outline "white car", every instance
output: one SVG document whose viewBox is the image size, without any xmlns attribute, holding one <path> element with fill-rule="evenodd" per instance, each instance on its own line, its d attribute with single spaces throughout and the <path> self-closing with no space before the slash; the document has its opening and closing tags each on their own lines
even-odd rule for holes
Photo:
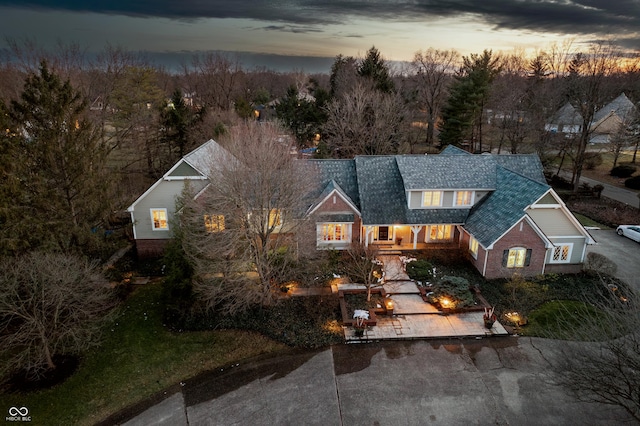
<svg viewBox="0 0 640 426">
<path fill-rule="evenodd" d="M 640 242 L 640 225 L 621 225 L 617 227 L 616 231 L 618 235 L 627 237 L 637 242 Z"/>
</svg>

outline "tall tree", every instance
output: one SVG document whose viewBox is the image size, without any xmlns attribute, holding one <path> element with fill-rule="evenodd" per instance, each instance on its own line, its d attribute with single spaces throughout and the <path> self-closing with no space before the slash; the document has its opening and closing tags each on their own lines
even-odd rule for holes
<svg viewBox="0 0 640 426">
<path fill-rule="evenodd" d="M 159 88 L 157 71 L 152 67 L 126 67 L 122 75 L 117 81 L 110 100 L 115 111 L 112 123 L 116 130 L 121 148 L 128 151 L 131 161 L 135 164 L 144 164 L 144 166 L 139 166 L 150 179 L 158 179 L 166 170 L 171 165 L 168 159 L 162 156 L 161 147 L 159 143 L 160 111 L 166 106 L 166 98 L 164 92 Z"/>
<path fill-rule="evenodd" d="M 292 266 L 307 244 L 315 244 L 315 233 L 302 235 L 308 228 L 304 214 L 309 205 L 308 195 L 317 184 L 314 171 L 308 164 L 290 155 L 291 145 L 282 139 L 283 130 L 272 126 L 248 122 L 232 128 L 224 146 L 230 151 L 222 162 L 218 156 L 211 159 L 212 180 L 216 185 L 210 185 L 195 198 L 187 192 L 184 197 L 180 226 L 184 250 L 194 268 L 194 293 L 209 307 L 228 312 L 240 311 L 255 305 L 270 305 L 276 300 L 281 284 L 290 279 Z"/>
<path fill-rule="evenodd" d="M 499 58 L 495 57 L 490 50 L 486 50 L 480 55 L 475 53 L 463 58 L 463 65 L 457 74 L 450 90 L 450 96 L 442 114 L 442 123 L 440 127 L 441 132 L 439 136 L 442 144 L 452 144 L 459 145 L 468 140 L 471 150 L 482 150 L 482 119 L 484 107 L 489 94 L 490 84 L 500 71 Z"/>
<path fill-rule="evenodd" d="M 190 149 L 194 147 L 196 141 L 192 139 L 191 131 L 195 125 L 201 121 L 205 112 L 204 108 L 194 108 L 187 105 L 184 100 L 181 90 L 176 89 L 173 93 L 170 101 L 162 112 L 163 133 L 162 138 L 167 147 L 170 163 L 174 163 L 185 155 Z"/>
<path fill-rule="evenodd" d="M 573 168 L 573 177 L 574 191 L 578 192 L 587 147 L 592 135 L 595 112 L 603 105 L 605 101 L 617 95 L 620 89 L 611 84 L 610 77 L 621 72 L 620 52 L 610 44 L 601 43 L 590 46 L 586 52 L 579 52 L 574 55 L 568 64 L 566 78 L 565 76 L 567 98 L 582 116 L 582 125 L 576 143 L 576 151 Z"/>
<path fill-rule="evenodd" d="M 395 86 L 389 72 L 389 68 L 386 62 L 381 56 L 379 50 L 372 46 L 365 57 L 360 63 L 357 70 L 359 76 L 370 80 L 375 88 L 377 90 L 384 93 L 393 93 Z"/>
<path fill-rule="evenodd" d="M 280 101 L 276 106 L 276 113 L 278 118 L 283 124 L 288 129 L 293 133 L 296 138 L 299 147 L 305 147 L 313 140 L 316 134 L 320 134 L 327 118 L 326 113 L 325 106 L 328 100 L 328 93 L 323 89 L 316 86 L 312 87 L 308 96 L 298 91 L 295 87 L 291 86 L 284 97 Z"/>
<path fill-rule="evenodd" d="M 456 66 L 459 60 L 459 54 L 453 50 L 442 51 L 430 48 L 425 51 L 417 51 L 412 62 L 412 68 L 415 73 L 418 83 L 418 105 L 425 110 L 427 115 L 427 128 L 426 143 L 432 145 L 434 141 L 435 124 L 440 114 L 442 106 L 445 101 L 448 94 L 448 88 Z"/>
<path fill-rule="evenodd" d="M 330 78 L 330 96 L 334 98 L 339 96 L 354 89 L 358 80 L 358 64 L 356 58 L 352 57 L 346 57 L 342 55 L 338 55 L 332 64 Z"/>
<path fill-rule="evenodd" d="M 356 155 L 380 155 L 397 153 L 404 137 L 407 123 L 406 116 L 406 110 L 403 100 L 396 94 L 383 93 L 372 88 L 359 84 L 353 91 L 344 94 L 330 103 L 327 108 L 328 117 L 324 130 L 327 145 L 333 156 L 341 158 L 352 158 Z"/>
<path fill-rule="evenodd" d="M 22 223 L 15 223 L 16 235 L 22 235 L 30 247 L 51 246 L 63 251 L 72 250 L 87 244 L 91 228 L 99 224 L 110 210 L 109 199 L 109 181 L 106 168 L 107 147 L 86 116 L 87 104 L 78 92 L 68 82 L 62 82 L 59 77 L 49 71 L 47 64 L 43 61 L 38 74 L 31 74 L 27 79 L 20 100 L 12 102 L 9 114 L 19 132 L 19 154 L 15 161 L 16 174 L 21 184 L 21 196 L 13 201 L 13 208 L 22 211 Z"/>
</svg>

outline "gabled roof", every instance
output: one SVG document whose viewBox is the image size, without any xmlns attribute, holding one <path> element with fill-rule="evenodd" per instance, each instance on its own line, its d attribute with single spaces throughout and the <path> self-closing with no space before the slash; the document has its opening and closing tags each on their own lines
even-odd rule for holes
<svg viewBox="0 0 640 426">
<path fill-rule="evenodd" d="M 182 160 L 207 177 L 211 177 L 216 166 L 224 164 L 226 160 L 230 160 L 234 157 L 229 152 L 212 139 L 211 139 L 205 143 L 184 156 Z M 179 161 L 174 168 L 180 164 Z"/>
<path fill-rule="evenodd" d="M 312 209 L 307 213 L 311 214 L 333 193 L 337 193 L 348 204 L 357 212 L 359 213 L 359 210 L 355 203 L 337 183 L 335 180 L 331 179 L 319 196 L 317 197 L 312 205 Z"/>
<path fill-rule="evenodd" d="M 330 189 L 329 185 L 332 180 L 337 185 L 358 209 L 361 210 L 358 189 L 358 184 L 355 164 L 355 160 L 348 160 L 344 159 L 340 160 L 333 159 L 317 160 L 307 160 L 312 166 L 317 167 L 320 183 L 316 194 L 311 194 L 311 199 L 318 199 L 326 191 Z"/>
<path fill-rule="evenodd" d="M 623 93 L 609 103 L 604 106 L 595 113 L 593 120 L 594 124 L 608 117 L 612 113 L 618 116 L 623 121 L 627 121 L 631 119 L 633 114 L 637 111 L 637 107 L 632 103 L 624 93 Z"/>
<path fill-rule="evenodd" d="M 498 164 L 506 169 L 510 170 L 540 183 L 546 184 L 546 180 L 543 167 L 538 156 L 526 154 L 510 154 L 506 155 L 496 155 L 492 156 Z"/>
<path fill-rule="evenodd" d="M 496 171 L 497 179 L 497 189 L 472 209 L 464 226 L 478 241 L 483 247 L 488 248 L 494 243 L 506 232 L 526 215 L 525 208 L 543 196 L 548 191 L 549 186 L 502 167 L 498 166 Z"/>
<path fill-rule="evenodd" d="M 453 145 L 447 145 L 440 153 L 440 155 L 474 155 L 460 148 Z"/>
<path fill-rule="evenodd" d="M 554 124 L 563 125 L 581 125 L 583 122 L 583 118 L 581 114 L 575 109 L 572 104 L 568 102 L 556 112 L 550 121 L 550 123 Z"/>
</svg>

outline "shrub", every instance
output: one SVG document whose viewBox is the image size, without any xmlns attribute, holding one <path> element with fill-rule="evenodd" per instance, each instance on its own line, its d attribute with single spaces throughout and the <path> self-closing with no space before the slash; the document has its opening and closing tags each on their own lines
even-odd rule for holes
<svg viewBox="0 0 640 426">
<path fill-rule="evenodd" d="M 625 180 L 625 186 L 632 189 L 640 189 L 640 175 Z"/>
<path fill-rule="evenodd" d="M 437 302 L 444 298 L 450 299 L 457 308 L 469 307 L 474 305 L 474 299 L 469 287 L 469 281 L 463 277 L 449 276 L 443 276 L 437 283 L 433 285 L 432 290 L 433 294 L 431 296 L 433 302 Z"/>
<path fill-rule="evenodd" d="M 433 265 L 428 261 L 423 259 L 419 259 L 412 262 L 407 263 L 406 270 L 407 274 L 411 279 L 419 281 L 428 281 L 433 279 Z"/>
<path fill-rule="evenodd" d="M 616 177 L 623 178 L 627 178 L 631 176 L 631 175 L 637 171 L 636 167 L 631 165 L 620 165 L 615 167 L 610 171 L 610 175 Z"/>
<path fill-rule="evenodd" d="M 584 154 L 584 167 L 588 170 L 592 170 L 599 166 L 603 164 L 603 159 L 600 153 L 599 153 L 588 152 Z"/>
<path fill-rule="evenodd" d="M 591 272 L 598 272 L 610 275 L 614 275 L 617 270 L 617 265 L 612 261 L 608 258 L 600 253 L 591 252 L 587 254 L 586 261 L 584 265 L 584 270 Z"/>
</svg>

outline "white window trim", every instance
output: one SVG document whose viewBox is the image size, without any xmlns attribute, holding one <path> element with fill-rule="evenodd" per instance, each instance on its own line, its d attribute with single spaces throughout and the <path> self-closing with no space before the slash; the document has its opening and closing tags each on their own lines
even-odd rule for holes
<svg viewBox="0 0 640 426">
<path fill-rule="evenodd" d="M 574 243 L 560 243 L 558 244 L 554 244 L 554 248 L 553 246 L 550 250 L 549 264 L 562 264 L 571 263 L 571 259 Z M 569 248 L 567 255 L 567 259 L 565 260 L 559 259 L 561 260 L 554 260 L 553 258 L 556 247 L 562 249 L 563 246 L 568 246 Z"/>
<path fill-rule="evenodd" d="M 449 242 L 453 240 L 454 239 L 455 231 L 454 225 L 448 224 L 435 224 L 431 225 L 427 225 L 426 227 L 425 238 L 425 243 L 436 242 Z M 431 239 L 431 231 L 432 227 L 436 227 L 439 226 L 443 226 L 441 227 L 450 226 L 450 234 L 448 239 Z"/>
<path fill-rule="evenodd" d="M 469 207 L 473 206 L 475 199 L 475 191 L 465 190 L 461 190 L 463 191 L 454 191 L 454 195 L 453 202 L 454 207 Z M 469 204 L 458 204 L 457 202 L 458 194 L 463 192 L 466 193 L 470 193 L 470 200 Z"/>
<path fill-rule="evenodd" d="M 507 263 L 506 267 L 510 269 L 521 268 L 525 267 L 526 262 L 527 250 L 526 248 L 522 247 L 514 247 L 509 249 L 509 254 L 507 259 Z M 516 259 L 514 259 L 514 264 L 511 266 L 509 266 L 509 259 L 511 256 L 511 251 L 522 251 L 524 252 L 524 256 L 522 258 L 522 265 L 517 265 L 515 262 Z"/>
<path fill-rule="evenodd" d="M 422 207 L 442 207 L 443 203 L 444 194 L 443 191 L 439 191 L 436 190 L 432 191 L 422 191 L 421 196 L 421 203 Z M 439 204 L 425 204 L 425 195 L 427 192 L 432 193 L 432 195 L 431 199 L 433 200 L 433 194 L 435 193 L 439 193 Z"/>
<path fill-rule="evenodd" d="M 337 244 L 350 243 L 352 238 L 352 228 L 353 222 L 317 222 L 317 242 L 320 244 Z M 322 233 L 322 228 L 327 225 L 345 225 L 345 238 L 338 240 L 324 240 Z"/>
<path fill-rule="evenodd" d="M 150 216 L 152 228 L 153 231 L 168 231 L 169 229 L 169 220 L 168 213 L 166 208 L 150 208 Z M 154 215 L 154 211 L 163 211 L 165 215 L 167 224 L 166 228 L 156 228 L 155 226 Z"/>
<path fill-rule="evenodd" d="M 473 258 L 477 260 L 479 248 L 479 243 L 477 239 L 476 239 L 472 236 L 470 236 L 469 245 L 469 251 L 471 254 Z M 473 248 L 475 244 L 475 252 Z"/>
</svg>

